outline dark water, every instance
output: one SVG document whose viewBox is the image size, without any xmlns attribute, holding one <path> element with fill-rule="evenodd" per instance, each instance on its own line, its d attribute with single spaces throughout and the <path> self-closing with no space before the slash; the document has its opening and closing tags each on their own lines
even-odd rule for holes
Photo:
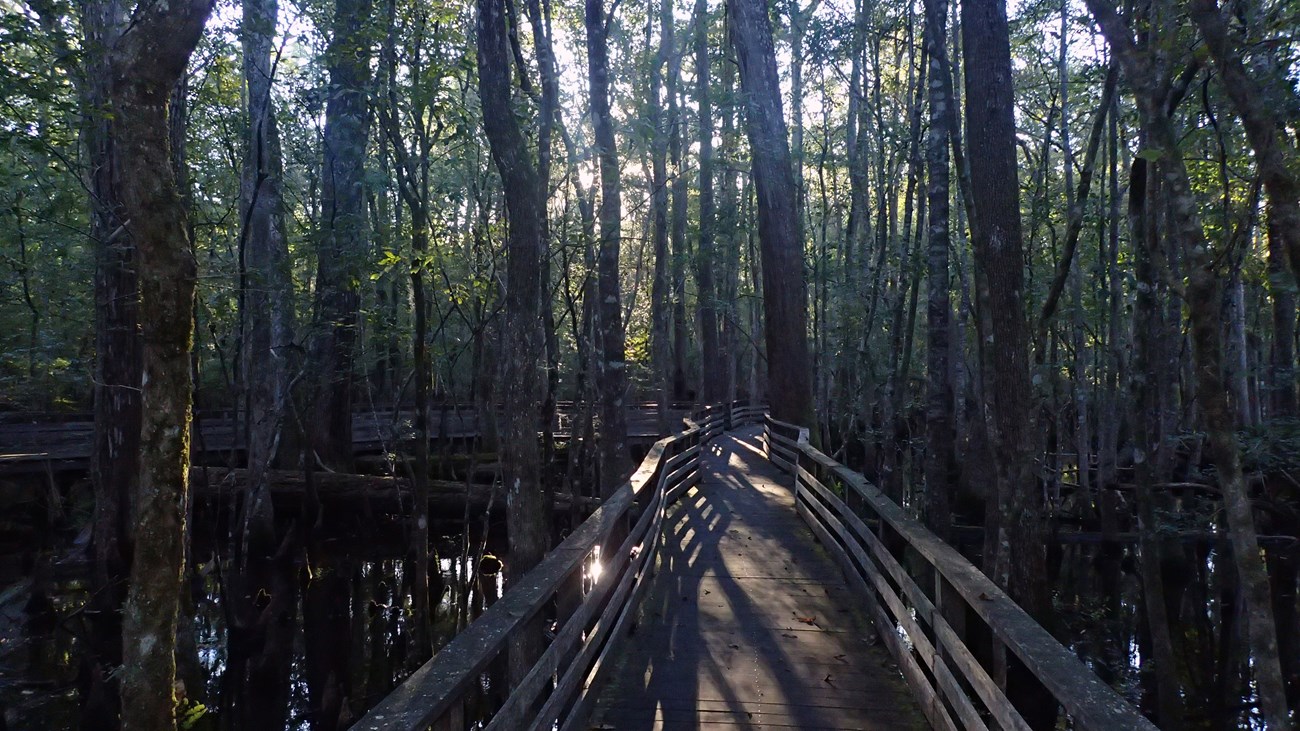
<svg viewBox="0 0 1300 731">
<path fill-rule="evenodd" d="M 178 677 L 183 686 L 182 727 L 196 730 L 263 727 L 270 718 L 286 729 L 332 728 L 332 722 L 319 723 L 314 710 L 311 665 L 323 654 L 346 652 L 346 696 L 336 722 L 345 727 L 423 662 L 409 645 L 412 599 L 408 578 L 411 569 L 397 546 L 351 538 L 336 540 L 329 547 L 329 576 L 297 559 L 287 565 L 280 586 L 292 587 L 291 623 L 281 657 L 271 657 L 269 664 L 281 671 L 259 676 L 260 687 L 249 685 L 247 665 L 232 648 L 231 618 L 221 569 L 211 555 L 191 570 L 189 593 L 178 624 Z M 0 581 L 0 691 L 1 730 L 14 731 L 77 728 L 80 722 L 78 690 L 86 628 L 80 611 L 89 595 L 84 563 L 58 562 L 56 556 L 78 553 L 67 547 L 5 563 L 10 570 Z M 434 647 L 441 646 L 503 590 L 503 577 L 489 552 L 488 560 L 478 561 L 483 544 L 477 530 L 466 536 L 445 536 L 435 542 L 440 557 L 431 569 Z M 313 601 L 335 609 L 335 632 L 309 638 L 305 628 Z M 15 575 L 35 572 L 36 580 Z M 327 580 L 330 596 L 321 597 Z M 277 707 L 266 707 L 268 697 Z"/>
<path fill-rule="evenodd" d="M 292 610 L 285 651 L 271 674 L 278 692 L 268 694 L 265 685 L 250 688 L 232 636 L 225 578 L 210 550 L 199 545 L 180 631 L 177 674 L 185 685 L 185 727 L 202 731 L 257 727 L 241 721 L 248 713 L 286 729 L 318 729 L 345 726 L 386 694 L 421 663 L 409 644 L 412 600 L 400 529 L 337 536 L 326 543 L 327 566 L 309 566 L 302 555 L 287 563 L 281 585 L 292 587 Z M 37 550 L 10 544 L 8 554 L 0 553 L 0 702 L 5 731 L 76 728 L 79 721 L 78 683 L 86 626 L 80 611 L 88 596 L 84 564 L 66 562 L 81 552 L 66 535 L 64 545 Z M 1263 729 L 1254 709 L 1255 694 L 1248 680 L 1245 630 L 1235 576 L 1222 539 L 1166 542 L 1165 588 L 1178 664 L 1172 672 L 1181 680 L 1188 729 Z M 1071 544 L 1054 549 L 1056 625 L 1050 629 L 1106 681 L 1152 717 L 1156 712 L 1154 681 L 1172 671 L 1155 666 L 1146 626 L 1136 544 Z M 503 591 L 503 577 L 491 555 L 501 539 L 476 520 L 465 535 L 447 535 L 435 540 L 438 558 L 433 584 L 435 648 L 443 644 Z M 336 718 L 322 720 L 315 710 L 312 668 L 324 651 L 346 651 L 346 697 Z M 1183 530 L 1214 531 L 1215 515 L 1186 509 Z M 334 619 L 320 631 L 321 612 L 312 608 L 334 607 Z M 1294 637 L 1300 627 L 1279 625 L 1279 632 Z"/>
</svg>

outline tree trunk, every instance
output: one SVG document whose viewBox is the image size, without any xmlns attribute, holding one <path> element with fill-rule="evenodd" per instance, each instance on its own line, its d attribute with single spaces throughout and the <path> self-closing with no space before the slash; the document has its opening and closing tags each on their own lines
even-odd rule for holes
<svg viewBox="0 0 1300 731">
<path fill-rule="evenodd" d="M 85 46 L 79 104 L 86 114 L 82 137 L 87 159 L 86 185 L 90 193 L 90 234 L 96 243 L 94 286 L 95 314 L 94 405 L 95 432 L 89 473 L 96 501 L 92 532 L 93 558 L 88 606 L 88 649 L 83 665 L 83 681 L 80 687 L 82 729 L 116 729 L 119 722 L 119 677 L 113 672 L 122 662 L 122 610 L 132 556 L 131 502 L 140 478 L 141 352 L 137 271 L 133 263 L 135 245 L 123 217 L 115 170 L 116 121 L 108 110 L 111 79 L 108 56 L 127 20 L 120 0 L 89 0 L 82 5 L 81 21 Z"/>
<path fill-rule="evenodd" d="M 1185 299 L 1190 319 L 1198 401 L 1210 450 L 1224 498 L 1232 555 L 1245 605 L 1252 671 L 1258 688 L 1260 711 L 1267 728 L 1283 731 L 1291 727 L 1279 654 L 1268 575 L 1260 551 L 1223 374 L 1223 347 L 1220 314 L 1221 287 L 1216 270 L 1217 255 L 1207 242 L 1175 128 L 1166 110 L 1167 103 L 1147 49 L 1137 46 L 1125 20 L 1119 17 L 1109 0 L 1086 0 L 1112 50 L 1123 67 L 1145 125 L 1149 130 L 1151 147 L 1160 153 L 1160 170 L 1170 198 L 1169 235 L 1187 261 Z"/>
<path fill-rule="evenodd" d="M 1268 257 L 1267 266 L 1270 298 L 1272 306 L 1273 342 L 1271 352 L 1268 384 L 1271 394 L 1270 403 L 1273 418 L 1293 418 L 1300 414 L 1297 404 L 1296 381 L 1296 342 L 1295 335 L 1297 311 L 1296 292 L 1286 268 L 1283 235 L 1279 228 L 1280 224 L 1275 216 L 1270 215 L 1267 229 L 1268 245 Z"/>
<path fill-rule="evenodd" d="M 811 370 L 806 321 L 807 298 L 803 256 L 803 237 L 784 118 L 771 27 L 765 3 L 760 0 L 726 0 L 732 27 L 732 40 L 739 62 L 741 86 L 746 98 L 746 122 L 752 157 L 752 181 L 757 194 L 757 211 L 762 263 L 762 278 L 770 409 L 774 418 L 811 427 L 815 426 L 811 388 Z"/>
<path fill-rule="evenodd" d="M 715 239 L 713 161 L 713 139 L 714 129 L 710 83 L 711 67 L 708 42 L 708 13 L 707 0 L 695 0 L 696 23 L 694 43 L 699 145 L 699 230 L 696 277 L 702 362 L 702 400 L 706 403 L 716 403 L 724 398 L 726 385 L 725 364 L 720 351 L 716 287 L 713 273 L 718 264 L 714 251 Z M 663 26 L 667 35 L 672 24 L 672 1 L 663 0 Z M 665 49 L 669 44 L 665 36 Z"/>
<path fill-rule="evenodd" d="M 1024 310 L 1023 260 L 1009 40 L 1005 8 L 1001 0 L 967 0 L 962 6 L 963 38 L 966 84 L 966 130 L 975 209 L 971 213 L 979 297 L 988 328 L 984 333 L 986 395 L 991 406 L 991 429 L 998 456 L 997 506 L 999 549 L 986 568 L 1035 619 L 1046 622 L 1050 608 L 1046 578 L 1042 505 L 1034 464 L 1037 451 Z"/>
<path fill-rule="evenodd" d="M 605 13 L 603 0 L 586 0 L 585 18 L 591 112 L 601 182 L 600 223 L 600 241 L 598 253 L 598 308 L 600 353 L 597 372 L 601 407 L 601 452 L 600 471 L 601 497 L 609 497 L 631 469 L 624 401 L 627 388 L 624 336 L 620 299 L 619 263 L 621 244 L 621 183 L 610 103 L 607 35 L 610 19 Z"/>
<path fill-rule="evenodd" d="M 330 81 L 323 136 L 324 154 L 321 197 L 321 228 L 316 277 L 313 331 L 308 349 L 311 376 L 307 444 L 314 453 L 307 456 L 308 462 L 318 461 L 330 469 L 350 471 L 352 456 L 352 406 L 353 372 L 359 311 L 359 287 L 368 234 L 365 201 L 365 164 L 370 115 L 369 110 L 371 35 L 367 27 L 372 7 L 371 0 L 336 0 L 332 31 L 325 56 Z"/>
<path fill-rule="evenodd" d="M 288 387 L 287 347 L 292 343 L 292 309 L 282 195 L 282 161 L 279 135 L 271 93 L 273 76 L 272 45 L 277 23 L 278 5 L 277 0 L 244 0 L 242 38 L 249 124 L 242 182 L 241 283 L 242 309 L 241 368 L 246 419 L 247 463 L 251 473 L 241 523 L 241 553 L 245 561 L 254 555 L 267 559 L 275 552 L 274 519 L 261 476 L 275 463 Z"/>
<path fill-rule="evenodd" d="M 478 0 L 477 45 L 479 95 L 483 106 L 483 125 L 504 190 L 508 223 L 505 318 L 502 341 L 502 397 L 505 419 L 501 448 L 504 481 L 507 491 L 507 526 L 510 552 L 509 577 L 518 578 L 540 561 L 548 547 L 548 529 L 540 481 L 540 455 L 536 426 L 540 408 L 544 347 L 540 316 L 541 222 L 544 212 L 536 170 L 514 112 L 511 90 L 505 0 Z M 519 633 L 510 648 L 510 677 L 513 684 L 521 680 L 542 648 L 541 623 L 535 623 L 528 631 Z"/>
<path fill-rule="evenodd" d="M 239 723 L 257 725 L 284 721 L 277 699 L 288 698 L 289 678 L 285 645 L 293 640 L 285 632 L 285 614 L 293 610 L 293 595 L 279 596 L 274 583 L 286 586 L 280 540 L 276 534 L 274 512 L 266 475 L 280 454 L 289 381 L 289 347 L 292 343 L 292 296 L 282 196 L 283 169 L 279 134 L 271 93 L 275 71 L 272 56 L 279 4 L 274 0 L 244 0 L 241 34 L 249 127 L 241 181 L 240 360 L 238 375 L 243 404 L 245 446 L 249 477 L 240 506 L 239 533 L 231 539 L 236 548 L 226 586 L 226 601 L 230 604 L 232 660 L 231 672 Z M 259 606 L 258 598 L 275 597 L 270 608 Z"/>
<path fill-rule="evenodd" d="M 720 286 L 720 308 L 722 324 L 721 339 L 725 363 L 725 399 L 735 400 L 740 392 L 739 375 L 741 348 L 740 338 L 741 324 L 738 300 L 740 276 L 740 264 L 743 235 L 737 223 L 739 219 L 739 172 L 733 163 L 738 142 L 736 131 L 736 106 L 733 93 L 736 66 L 728 60 L 721 68 L 721 98 L 728 100 L 727 105 L 720 108 L 722 115 L 720 135 L 721 144 L 720 157 L 725 162 L 720 179 L 720 189 L 716 231 L 724 236 L 724 243 L 717 252 L 722 274 Z M 706 16 L 696 22 L 708 27 Z M 747 398 L 758 399 L 757 394 L 749 393 Z"/>
<path fill-rule="evenodd" d="M 681 72 L 680 55 L 676 53 L 671 23 L 663 29 L 670 52 L 666 55 L 667 70 L 665 81 L 665 93 L 669 131 L 669 155 L 674 173 L 670 185 L 671 198 L 670 243 L 672 255 L 671 272 L 673 299 L 674 385 L 675 395 L 678 400 L 696 400 L 699 395 L 692 386 L 687 355 L 690 344 L 686 303 L 686 283 L 688 196 L 688 181 L 685 169 L 683 152 L 684 118 L 680 108 L 677 85 Z"/>
<path fill-rule="evenodd" d="M 927 262 L 928 266 L 927 333 L 926 345 L 927 363 L 926 426 L 927 448 L 925 470 L 927 526 L 946 540 L 950 523 L 949 495 L 955 463 L 954 436 L 954 401 L 949 372 L 951 317 L 949 270 L 949 205 L 950 193 L 948 107 L 951 102 L 940 79 L 947 73 L 947 50 L 946 46 L 947 0 L 926 0 L 924 42 L 932 82 L 928 84 L 929 128 L 926 144 L 928 228 Z"/>
<path fill-rule="evenodd" d="M 1020 215 L 1013 89 L 1006 8 L 1002 0 L 967 0 L 961 5 L 966 87 L 966 126 L 974 209 L 971 214 L 978 297 L 984 327 L 981 331 L 985 396 L 990 409 L 990 430 L 996 456 L 996 492 L 986 516 L 989 553 L 983 570 L 1007 590 L 1009 595 L 1039 622 L 1049 626 L 1052 618 L 1045 550 L 1046 527 L 1036 465 L 1039 449 L 1033 386 L 1029 370 L 1028 329 L 1022 303 L 1024 296 L 1024 257 Z M 1045 700 L 1032 675 L 1012 656 L 1007 656 L 1008 695 L 1033 728 L 1047 728 L 1055 724 L 1056 704 Z"/>
<path fill-rule="evenodd" d="M 191 404 L 190 350 L 193 338 L 193 305 L 197 273 L 185 213 L 171 164 L 167 110 L 168 99 L 184 72 L 213 6 L 209 0 L 138 7 L 110 56 L 113 81 L 111 97 L 115 123 L 114 182 L 121 197 L 124 223 L 131 231 L 140 286 L 143 348 L 141 448 L 141 476 L 135 502 L 134 550 L 127 601 L 123 615 L 123 662 L 121 671 L 123 726 L 128 729 L 174 729 L 176 704 L 174 689 L 177 612 L 185 550 Z"/>
<path fill-rule="evenodd" d="M 672 398 L 672 346 L 669 339 L 671 312 L 669 305 L 670 296 L 668 238 L 667 135 L 660 92 L 663 68 L 670 50 L 661 25 L 661 38 L 658 53 L 652 62 L 649 85 L 649 112 L 651 131 L 651 160 L 652 242 L 654 261 L 651 313 L 652 321 L 652 360 L 658 388 L 660 406 L 659 425 L 661 434 L 666 435 L 673 431 L 668 419 L 668 411 Z M 671 23 L 671 11 L 666 15 L 661 12 L 660 23 Z M 652 23 L 648 19 L 646 33 L 649 46 Z M 664 4 L 671 9 L 671 0 Z"/>
<path fill-rule="evenodd" d="M 1135 451 L 1135 481 L 1144 613 L 1152 647 L 1159 724 L 1170 731 L 1177 731 L 1184 726 L 1180 678 L 1178 673 L 1165 590 L 1164 567 L 1164 542 L 1160 540 L 1160 529 L 1151 485 L 1164 477 L 1157 474 L 1157 461 L 1151 457 L 1163 440 L 1157 383 L 1160 376 L 1158 340 L 1161 336 L 1160 293 L 1164 288 L 1156 270 L 1155 256 L 1159 246 L 1148 234 L 1149 201 L 1153 199 L 1148 187 L 1151 177 L 1146 159 L 1136 158 L 1130 175 L 1128 216 L 1137 285 L 1133 313 L 1134 359 L 1130 389 L 1133 412 L 1133 444 Z"/>
</svg>

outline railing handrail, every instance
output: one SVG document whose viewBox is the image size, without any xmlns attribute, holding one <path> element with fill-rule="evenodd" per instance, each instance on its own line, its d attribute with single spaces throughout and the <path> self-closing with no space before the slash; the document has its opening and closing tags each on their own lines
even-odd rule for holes
<svg viewBox="0 0 1300 731">
<path fill-rule="evenodd" d="M 725 404 L 684 419 L 685 430 L 656 441 L 633 474 L 599 508 L 528 572 L 513 581 L 505 593 L 428 661 L 363 716 L 353 728 L 416 731 L 443 719 L 450 728 L 463 723 L 463 702 L 484 671 L 504 652 L 513 635 L 532 621 L 598 547 L 604 546 L 638 501 L 644 509 L 624 541 L 606 557 L 609 562 L 596 584 L 558 630 L 556 638 L 503 705 L 509 715 L 533 707 L 546 691 L 551 676 L 561 675 L 539 718 L 529 721 L 529 726 L 549 728 L 572 703 L 564 729 L 579 724 L 586 709 L 583 696 L 626 617 L 639 601 L 647 566 L 654 566 L 663 507 L 698 481 L 698 465 L 703 445 L 731 424 L 736 408 Z M 752 420 L 762 412 L 753 406 L 738 410 Z M 493 727 L 515 722 L 498 716 Z M 521 689 L 528 698 L 519 698 L 514 692 Z M 564 659 L 570 661 L 566 668 L 559 667 Z"/>
<path fill-rule="evenodd" d="M 913 640 L 911 648 L 885 638 L 914 690 L 939 704 L 923 708 L 936 728 L 958 728 L 932 686 L 919 690 L 914 684 L 927 682 L 914 658 L 897 656 L 927 648 L 931 657 L 921 657 L 965 728 L 987 728 L 967 696 L 964 701 L 952 695 L 966 692 L 954 680 L 944 658 L 948 657 L 1003 728 L 1029 728 L 1005 696 L 1005 690 L 989 679 L 953 627 L 856 513 L 799 463 L 803 455 L 816 467 L 830 472 L 850 489 L 910 547 L 928 563 L 988 627 L 995 638 L 1012 651 L 1074 721 L 1077 728 L 1100 731 L 1114 729 L 1158 731 L 1155 725 L 1098 677 L 971 562 L 912 517 L 865 478 L 810 445 L 804 428 L 795 440 L 772 431 L 771 426 L 794 427 L 767 417 L 765 421 L 768 460 L 794 474 L 796 501 L 805 520 L 819 533 L 833 529 L 841 541 L 857 541 L 854 556 L 861 562 L 870 555 L 882 564 L 863 568 L 867 576 L 858 575 L 864 588 L 885 583 L 881 569 L 898 583 L 903 596 L 884 597 L 896 616 L 890 618 L 883 610 L 872 615 L 876 622 L 903 626 Z M 931 627 L 933 636 L 914 637 L 918 618 Z M 896 635 L 896 626 L 880 626 L 881 635 Z M 841 553 L 846 572 L 854 565 Z M 916 671 L 908 673 L 907 662 L 912 662 Z M 800 500 L 810 501 L 811 511 Z"/>
</svg>

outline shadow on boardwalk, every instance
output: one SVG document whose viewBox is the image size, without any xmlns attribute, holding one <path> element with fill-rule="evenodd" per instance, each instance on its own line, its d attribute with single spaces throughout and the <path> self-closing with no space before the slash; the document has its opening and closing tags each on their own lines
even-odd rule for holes
<svg viewBox="0 0 1300 731">
<path fill-rule="evenodd" d="M 609 672 L 591 728 L 633 731 L 714 727 L 750 729 L 920 729 L 927 728 L 898 671 L 878 641 L 857 596 L 846 585 L 832 559 L 821 550 L 799 518 L 785 477 L 763 459 L 757 427 L 723 435 L 710 445 L 699 487 L 686 494 L 667 517 L 657 573 L 633 634 L 625 640 L 621 659 Z"/>
</svg>

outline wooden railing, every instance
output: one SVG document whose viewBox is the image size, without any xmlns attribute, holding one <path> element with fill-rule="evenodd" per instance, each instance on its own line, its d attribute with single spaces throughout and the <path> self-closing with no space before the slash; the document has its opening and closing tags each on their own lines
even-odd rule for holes
<svg viewBox="0 0 1300 731">
<path fill-rule="evenodd" d="M 534 625 L 535 618 L 555 612 L 555 636 L 529 671 L 509 692 L 499 707 L 484 709 L 487 730 L 583 729 L 594 699 L 593 681 L 637 605 L 654 566 L 666 508 L 699 480 L 699 464 L 704 444 L 726 429 L 762 419 L 763 408 L 739 402 L 699 408 L 687 418 L 685 430 L 656 442 L 631 478 L 532 570 L 513 580 L 501 598 L 364 716 L 353 728 L 371 730 L 463 729 L 480 722 L 466 713 L 481 688 L 483 675 L 504 657 L 513 637 Z M 600 573 L 585 593 L 577 597 L 584 576 L 591 577 L 596 565 Z"/>
<path fill-rule="evenodd" d="M 1075 729 L 1090 731 L 1156 731 L 1156 727 L 1049 634 L 976 567 L 899 507 L 867 480 L 809 445 L 807 429 L 765 417 L 765 443 L 769 460 L 793 476 L 797 510 L 866 599 L 872 619 L 934 729 L 1001 729 L 1027 731 L 1032 727 L 1009 698 L 1047 692 Z M 1028 674 L 1007 673 L 1009 651 Z M 1013 687 L 1016 682 L 1036 683 L 1040 688 Z"/>
</svg>

